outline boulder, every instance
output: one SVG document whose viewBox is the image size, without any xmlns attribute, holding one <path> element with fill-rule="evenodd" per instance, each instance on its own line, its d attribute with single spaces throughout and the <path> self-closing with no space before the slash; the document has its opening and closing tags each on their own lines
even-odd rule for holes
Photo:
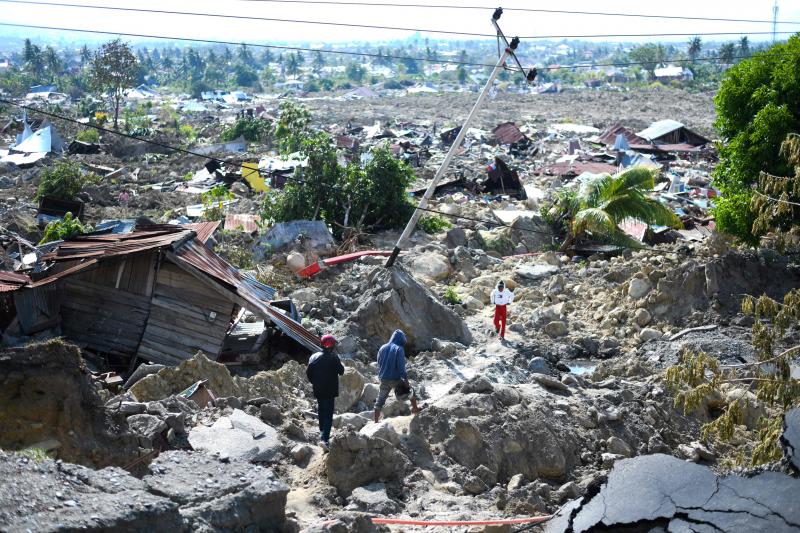
<svg viewBox="0 0 800 533">
<path fill-rule="evenodd" d="M 642 278 L 632 278 L 629 284 L 628 291 L 628 296 L 632 299 L 637 300 L 642 298 L 648 294 L 652 290 L 652 286 L 648 279 Z"/>
<path fill-rule="evenodd" d="M 549 277 L 559 272 L 559 267 L 548 264 L 538 264 L 534 265 L 519 265 L 514 271 L 515 275 L 530 280 L 538 280 Z"/>
<path fill-rule="evenodd" d="M 168 429 L 167 423 L 158 417 L 148 414 L 137 414 L 130 416 L 127 420 L 129 426 L 133 432 L 152 441 Z"/>
<path fill-rule="evenodd" d="M 783 429 L 780 439 L 781 446 L 782 446 L 785 458 L 796 472 L 800 473 L 800 408 L 795 408 L 786 412 L 784 416 Z"/>
<path fill-rule="evenodd" d="M 374 383 L 366 383 L 363 388 L 360 400 L 369 408 L 372 408 L 379 394 L 379 386 Z"/>
<path fill-rule="evenodd" d="M 408 338 L 407 350 L 411 353 L 431 349 L 433 338 L 455 341 L 467 345 L 471 343 L 472 337 L 469 329 L 461 318 L 452 310 L 440 302 L 428 289 L 421 285 L 397 263 L 392 269 L 376 268 L 369 277 L 370 289 L 361 295 L 359 308 L 350 317 L 352 333 L 368 340 L 368 350 L 375 353 L 379 347 L 387 341 L 395 329 L 402 329 Z"/>
<path fill-rule="evenodd" d="M 335 408 L 337 412 L 342 413 L 350 410 L 360 399 L 365 383 L 364 377 L 353 367 L 346 367 L 344 375 L 339 377 L 339 394 L 335 401 Z"/>
<path fill-rule="evenodd" d="M 445 242 L 448 248 L 455 248 L 461 246 L 466 246 L 468 241 L 466 232 L 463 228 L 459 227 L 455 227 L 447 231 Z"/>
<path fill-rule="evenodd" d="M 662 338 L 663 334 L 658 330 L 651 328 L 643 328 L 639 333 L 639 339 L 643 342 L 647 342 L 653 340 L 658 340 Z"/>
<path fill-rule="evenodd" d="M 644 327 L 648 325 L 651 321 L 652 317 L 650 313 L 647 309 L 641 308 L 636 310 L 634 314 L 634 320 L 639 327 Z"/>
<path fill-rule="evenodd" d="M 350 502 L 348 509 L 352 508 L 355 510 L 381 515 L 390 515 L 395 513 L 399 510 L 400 506 L 389 497 L 386 491 L 386 486 L 382 483 L 375 483 L 354 489 L 350 497 Z"/>
<path fill-rule="evenodd" d="M 562 321 L 552 321 L 547 324 L 544 328 L 545 333 L 552 337 L 560 337 L 566 335 L 568 332 L 568 327 L 566 323 Z"/>
<path fill-rule="evenodd" d="M 451 274 L 451 267 L 450 263 L 445 256 L 437 253 L 422 253 L 424 254 L 414 255 L 411 260 L 407 263 L 409 271 L 416 277 L 423 276 L 435 281 L 440 281 L 445 279 Z"/>
<path fill-rule="evenodd" d="M 211 426 L 198 426 L 190 430 L 188 438 L 193 449 L 210 453 L 235 461 L 242 461 L 261 462 L 271 460 L 280 450 L 280 443 L 277 431 L 260 420 L 239 410 L 234 410 L 230 417 L 221 417 Z"/>
<path fill-rule="evenodd" d="M 606 440 L 606 448 L 609 453 L 620 455 L 626 457 L 633 457 L 633 450 L 629 444 L 622 439 L 613 435 Z"/>
<path fill-rule="evenodd" d="M 355 433 L 348 432 L 335 435 L 331 439 L 326 466 L 327 481 L 343 495 L 348 495 L 356 488 L 377 481 L 398 481 L 404 477 L 407 469 L 410 465 L 409 460 L 392 444 L 386 440 L 378 438 L 371 438 Z"/>
<path fill-rule="evenodd" d="M 372 419 L 357 413 L 344 413 L 340 415 L 335 415 L 333 421 L 333 426 L 338 429 L 342 429 L 349 428 L 358 431 L 370 422 Z M 370 410 L 374 401 L 373 403 L 367 406 Z"/>
<path fill-rule="evenodd" d="M 532 379 L 543 387 L 555 390 L 569 392 L 569 387 L 557 379 L 548 375 L 544 374 L 535 373 L 531 376 Z"/>
<path fill-rule="evenodd" d="M 388 421 L 383 421 L 376 423 L 372 422 L 365 425 L 358 433 L 370 439 L 382 439 L 387 441 L 398 447 L 400 443 L 400 438 L 395 429 Z"/>
</svg>

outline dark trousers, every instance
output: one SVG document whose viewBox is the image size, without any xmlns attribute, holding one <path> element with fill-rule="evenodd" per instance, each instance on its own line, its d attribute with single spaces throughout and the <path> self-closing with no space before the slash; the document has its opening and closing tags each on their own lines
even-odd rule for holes
<svg viewBox="0 0 800 533">
<path fill-rule="evenodd" d="M 332 426 L 335 403 L 335 398 L 317 398 L 318 406 L 318 414 L 320 433 L 320 440 L 328 443 Z"/>
</svg>

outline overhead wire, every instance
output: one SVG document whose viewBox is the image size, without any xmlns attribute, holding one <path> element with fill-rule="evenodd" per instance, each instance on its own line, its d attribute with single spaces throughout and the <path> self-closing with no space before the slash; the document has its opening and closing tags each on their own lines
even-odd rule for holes
<svg viewBox="0 0 800 533">
<path fill-rule="evenodd" d="M 0 0 L 0 3 L 6 3 L 114 11 L 123 12 L 161 14 L 202 17 L 287 23 L 367 29 L 375 29 L 385 31 L 401 31 L 489 38 L 495 38 L 496 34 L 433 29 L 361 24 L 343 22 L 321 21 L 243 15 L 225 14 L 170 10 L 84 4 L 47 2 L 39 0 Z M 579 35 L 547 35 L 517 36 L 521 39 L 533 40 L 606 38 L 617 37 L 623 38 L 642 37 L 676 37 L 699 36 L 750 35 L 792 34 L 797 32 L 789 31 L 774 32 L 770 31 L 756 32 L 747 32 L 738 31 L 732 32 L 666 33 L 597 34 Z"/>
<path fill-rule="evenodd" d="M 747 19 L 716 17 L 709 17 L 674 15 L 649 14 L 614 12 L 584 11 L 534 8 L 523 8 L 505 7 L 503 11 L 532 12 L 536 13 L 603 16 L 682 20 L 771 24 L 775 22 L 779 24 L 795 24 L 800 25 L 800 21 L 777 21 L 761 19 Z M 491 10 L 495 7 L 442 4 L 399 3 L 387 2 L 358 2 L 342 0 L 238 0 L 243 2 L 327 5 L 346 5 L 366 7 L 434 8 L 439 9 L 468 10 Z"/>
<path fill-rule="evenodd" d="M 73 123 L 85 128 L 90 128 L 110 134 L 154 145 L 177 152 L 202 158 L 222 164 L 229 164 L 226 160 L 209 155 L 196 152 L 157 141 L 129 134 L 94 124 L 86 124 L 76 119 L 36 107 L 16 102 L 0 97 L 0 102 L 66 122 Z M 425 208 L 414 205 L 415 209 L 445 217 L 475 222 L 491 227 L 503 227 L 526 233 L 538 234 L 553 237 L 552 232 L 527 228 L 520 228 L 503 222 L 447 213 L 433 209 Z M 659 253 L 681 253 L 679 252 L 669 252 L 647 247 L 622 247 L 636 252 L 649 251 Z M 305 180 L 293 176 L 286 177 L 287 181 L 305 184 Z M 341 190 L 341 188 L 333 185 L 325 185 L 322 187 L 332 190 Z"/>
<path fill-rule="evenodd" d="M 59 31 L 72 31 L 72 32 L 154 39 L 238 46 L 244 45 L 255 48 L 275 49 L 280 50 L 332 54 L 400 60 L 406 60 L 440 64 L 452 64 L 465 66 L 486 67 L 494 67 L 496 64 L 444 59 L 436 59 L 425 57 L 404 56 L 340 50 L 329 50 L 317 48 L 230 41 L 136 33 L 51 26 L 0 22 L 0 26 Z M 552 71 L 567 69 L 607 67 L 620 67 L 652 64 L 652 62 L 618 62 L 610 63 L 567 65 L 545 66 L 537 67 L 539 71 L 545 70 Z M 741 56 L 727 57 L 716 56 L 707 58 L 684 59 L 677 58 L 667 61 L 673 63 L 686 63 L 745 59 L 751 56 Z M 511 67 L 506 67 L 510 70 L 518 70 Z"/>
</svg>

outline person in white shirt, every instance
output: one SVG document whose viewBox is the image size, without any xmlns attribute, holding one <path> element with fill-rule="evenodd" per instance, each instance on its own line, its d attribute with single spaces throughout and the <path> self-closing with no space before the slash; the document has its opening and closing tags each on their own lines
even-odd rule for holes
<svg viewBox="0 0 800 533">
<path fill-rule="evenodd" d="M 501 279 L 497 284 L 496 288 L 492 291 L 490 299 L 492 304 L 495 305 L 494 324 L 496 333 L 499 333 L 501 339 L 504 339 L 507 319 L 507 306 L 513 302 L 514 295 L 512 291 L 506 289 L 504 283 Z"/>
</svg>

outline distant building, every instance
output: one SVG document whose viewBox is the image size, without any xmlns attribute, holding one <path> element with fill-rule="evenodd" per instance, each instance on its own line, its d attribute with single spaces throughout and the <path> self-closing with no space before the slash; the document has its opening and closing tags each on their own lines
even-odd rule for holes
<svg viewBox="0 0 800 533">
<path fill-rule="evenodd" d="M 9 59 L 5 58 L 0 58 L 0 71 L 4 71 L 9 69 L 11 66 L 11 62 Z"/>
<path fill-rule="evenodd" d="M 654 69 L 654 76 L 656 80 L 661 82 L 676 81 L 692 81 L 694 77 L 692 71 L 681 66 L 670 65 Z"/>
</svg>

